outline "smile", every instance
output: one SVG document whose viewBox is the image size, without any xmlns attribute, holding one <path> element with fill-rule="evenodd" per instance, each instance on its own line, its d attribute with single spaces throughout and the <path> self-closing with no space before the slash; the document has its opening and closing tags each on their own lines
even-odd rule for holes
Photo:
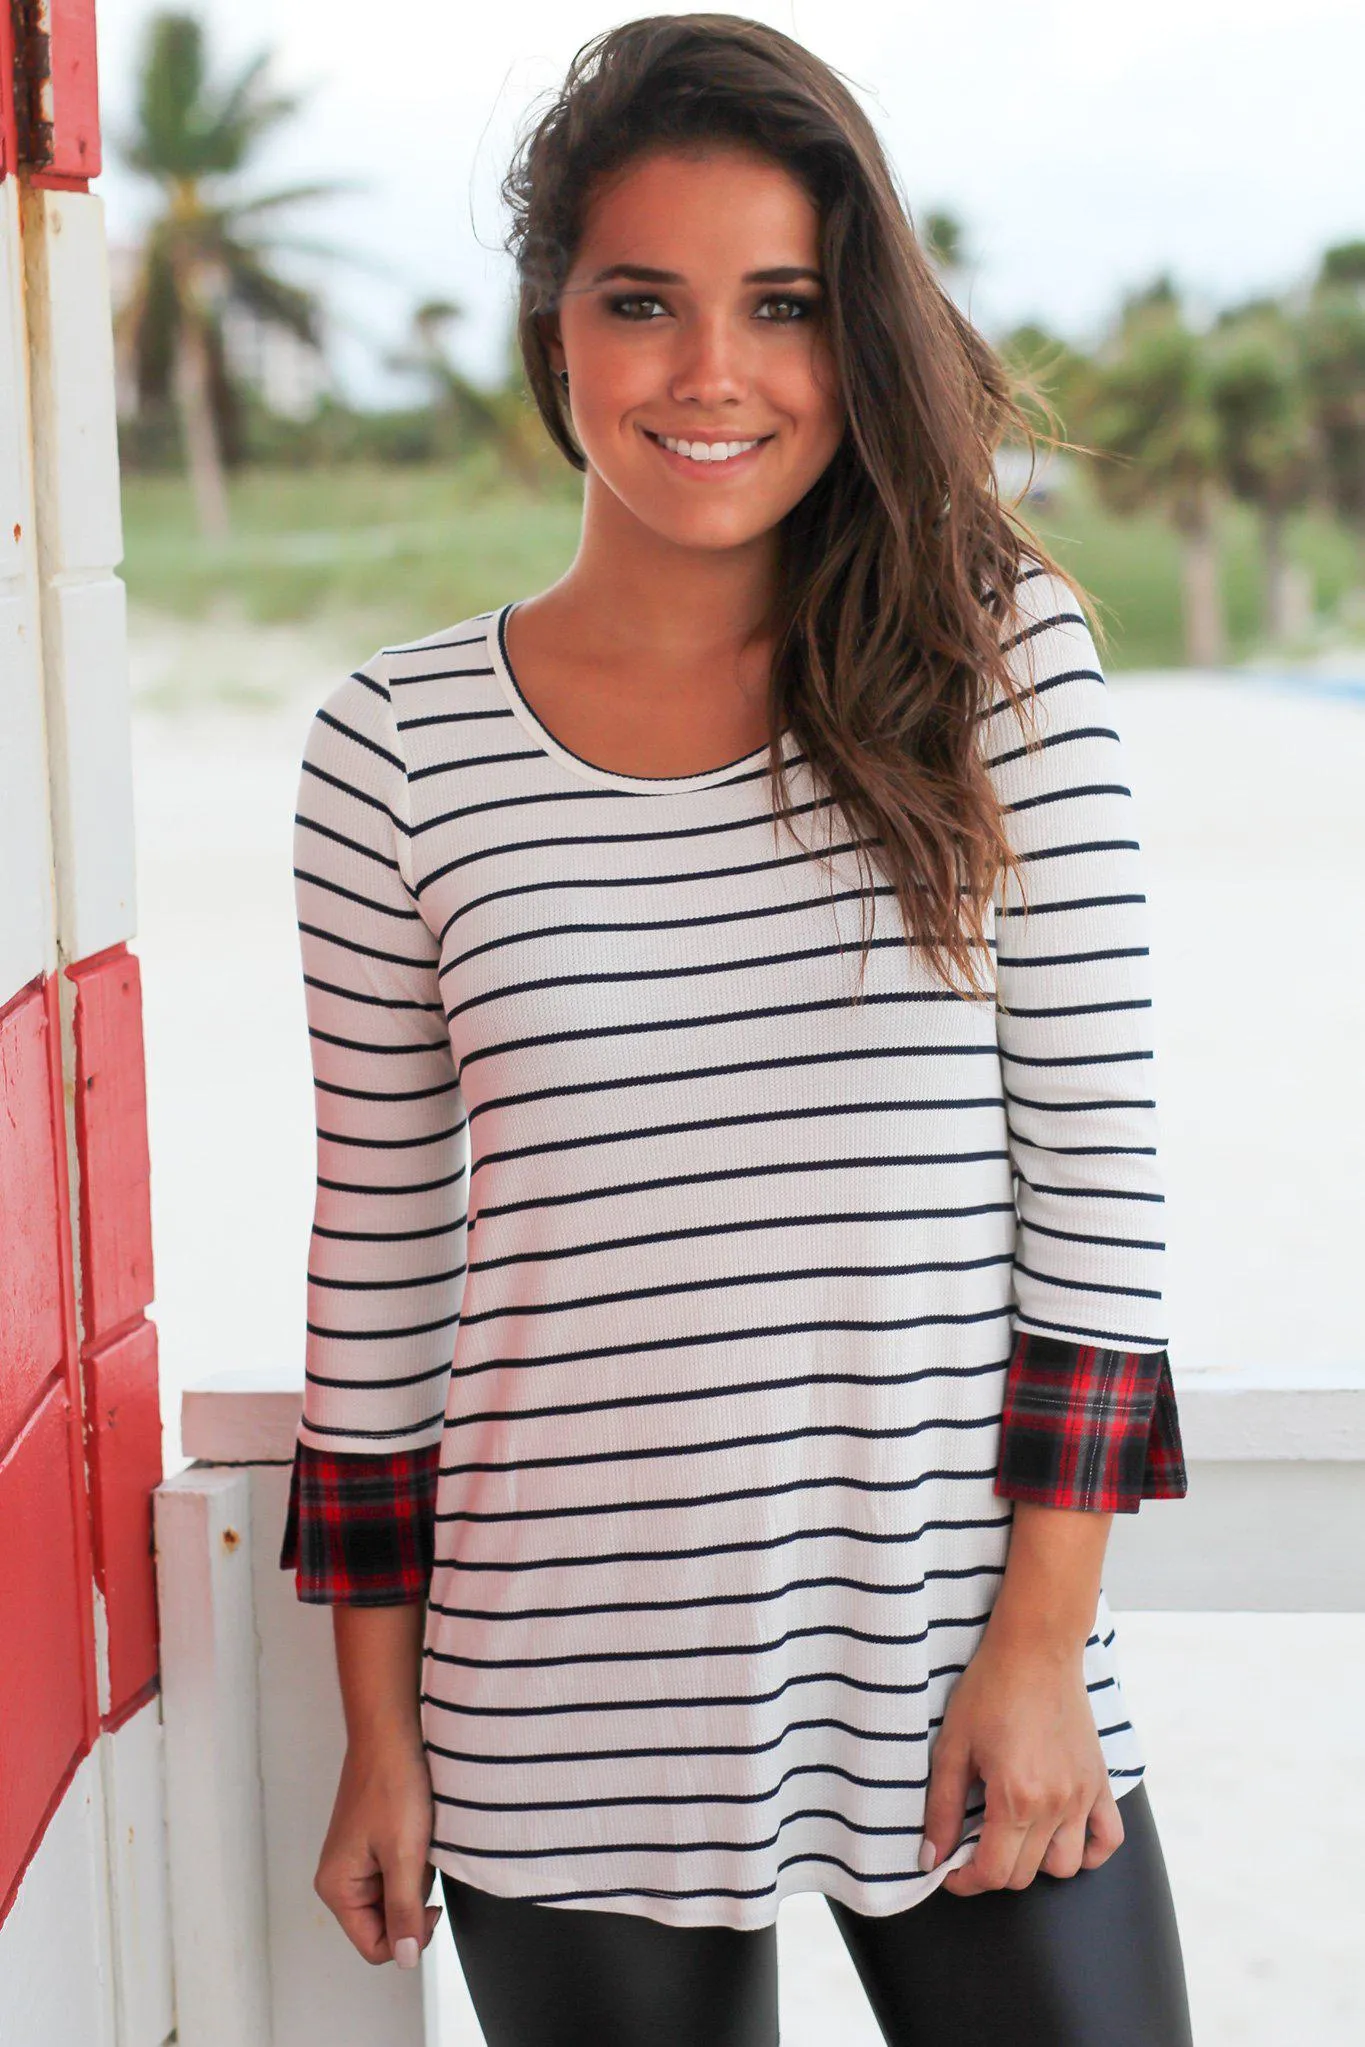
<svg viewBox="0 0 1365 2047">
<path fill-rule="evenodd" d="M 772 435 L 752 438 L 704 441 L 662 435 L 643 429 L 647 438 L 677 465 L 696 471 L 724 468 L 728 470 L 746 466 Z"/>
</svg>

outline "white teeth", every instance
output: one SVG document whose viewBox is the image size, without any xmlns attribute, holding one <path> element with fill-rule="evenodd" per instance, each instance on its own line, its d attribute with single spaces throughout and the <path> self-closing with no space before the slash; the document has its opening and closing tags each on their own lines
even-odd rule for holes
<svg viewBox="0 0 1365 2047">
<path fill-rule="evenodd" d="M 745 452 L 759 444 L 757 440 L 738 441 L 710 444 L 703 442 L 689 443 L 688 441 L 658 436 L 662 446 L 689 459 L 703 463 L 723 461 Z"/>
</svg>

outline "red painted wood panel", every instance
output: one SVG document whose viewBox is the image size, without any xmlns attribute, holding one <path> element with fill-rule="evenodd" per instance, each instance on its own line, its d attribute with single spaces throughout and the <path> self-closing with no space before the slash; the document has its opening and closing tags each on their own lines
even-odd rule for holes
<svg viewBox="0 0 1365 2047">
<path fill-rule="evenodd" d="M 53 145 L 50 167 L 53 172 L 84 179 L 97 175 L 101 168 L 101 144 L 99 124 L 95 0 L 48 0 L 50 27 L 50 65 L 53 118 Z"/>
<path fill-rule="evenodd" d="M 0 1898 L 8 1895 L 73 1768 L 88 1748 L 88 1597 L 83 1597 L 81 1546 L 73 1500 L 70 1453 L 73 1418 L 64 1384 L 52 1388 L 0 1466 L 0 1644 Z"/>
<path fill-rule="evenodd" d="M 157 1371 L 157 1331 L 152 1323 L 144 1321 L 103 1348 L 86 1352 L 84 1363 L 87 1452 L 90 1478 L 96 1582 L 106 1601 L 110 1695 L 105 1717 L 117 1716 L 128 1701 L 158 1674 L 158 1635 L 152 1535 L 152 1489 L 162 1480 L 161 1427 Z"/>
<path fill-rule="evenodd" d="M 14 173 L 17 157 L 17 134 L 14 99 L 14 57 L 12 9 L 7 5 L 0 7 L 0 180 Z"/>
<path fill-rule="evenodd" d="M 77 987 L 75 1123 L 80 1164 L 83 1333 L 86 1346 L 97 1345 L 140 1316 L 154 1295 L 150 1210 L 150 1167 L 147 1133 L 140 974 L 137 958 L 120 945 L 65 970 Z"/>
<path fill-rule="evenodd" d="M 62 1241 L 64 1191 L 57 1153 L 49 1062 L 60 1058 L 43 983 L 35 981 L 0 1012 L 0 1454 L 9 1446 L 36 1404 L 44 1385 L 61 1374 L 65 1352 Z"/>
</svg>

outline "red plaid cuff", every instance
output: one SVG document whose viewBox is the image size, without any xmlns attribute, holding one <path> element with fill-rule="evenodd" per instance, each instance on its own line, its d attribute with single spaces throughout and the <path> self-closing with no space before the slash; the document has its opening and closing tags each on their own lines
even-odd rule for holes
<svg viewBox="0 0 1365 2047">
<path fill-rule="evenodd" d="M 1143 1498 L 1178 1498 L 1187 1494 L 1187 1475 L 1167 1351 L 1129 1352 L 1017 1331 L 1007 1377 L 995 1492 L 1005 1497 L 1062 1507 L 1135 1513 Z"/>
<path fill-rule="evenodd" d="M 370 1454 L 333 1453 L 297 1442 L 279 1566 L 295 1570 L 297 1598 L 307 1603 L 364 1605 L 401 1604 L 426 1598 L 433 1564 L 435 1500 L 440 1441 L 413 1450 Z"/>
</svg>

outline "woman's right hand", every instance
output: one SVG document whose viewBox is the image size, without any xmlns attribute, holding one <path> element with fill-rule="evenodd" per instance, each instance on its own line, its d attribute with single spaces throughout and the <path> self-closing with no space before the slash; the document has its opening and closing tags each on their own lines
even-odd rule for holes
<svg viewBox="0 0 1365 2047">
<path fill-rule="evenodd" d="M 433 1805 L 428 1762 L 416 1727 L 348 1743 L 331 1820 L 314 1881 L 315 1892 L 327 1905 L 358 1952 L 373 1965 L 396 1959 L 400 1966 L 415 1967 L 441 1915 L 441 1906 L 425 1904 L 435 1872 L 427 1857 L 432 1831 Z"/>
</svg>

